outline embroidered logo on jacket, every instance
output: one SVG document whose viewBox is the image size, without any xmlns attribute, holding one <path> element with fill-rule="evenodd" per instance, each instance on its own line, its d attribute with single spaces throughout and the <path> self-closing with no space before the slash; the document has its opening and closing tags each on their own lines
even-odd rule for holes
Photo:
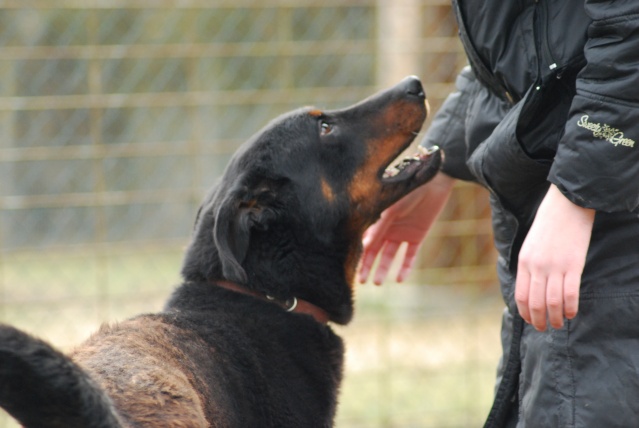
<svg viewBox="0 0 639 428">
<path fill-rule="evenodd" d="M 583 115 L 577 123 L 578 126 L 592 131 L 593 136 L 607 141 L 616 146 L 620 145 L 630 147 L 634 147 L 635 141 L 629 138 L 624 138 L 624 133 L 618 129 L 605 124 L 589 122 L 589 115 Z"/>
</svg>

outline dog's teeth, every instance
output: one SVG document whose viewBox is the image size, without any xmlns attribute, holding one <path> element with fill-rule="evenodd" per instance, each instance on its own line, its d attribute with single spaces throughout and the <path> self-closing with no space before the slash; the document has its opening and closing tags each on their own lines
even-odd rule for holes
<svg viewBox="0 0 639 428">
<path fill-rule="evenodd" d="M 416 155 L 407 157 L 403 159 L 395 165 L 386 169 L 383 175 L 384 178 L 389 178 L 393 177 L 397 175 L 402 171 L 409 165 L 415 162 L 421 162 L 423 159 L 423 155 L 417 154 Z"/>
<path fill-rule="evenodd" d="M 396 176 L 399 172 L 399 170 L 395 167 L 387 169 L 386 169 L 383 175 L 384 178 L 390 178 Z"/>
<path fill-rule="evenodd" d="M 405 157 L 401 162 L 398 167 L 400 170 L 405 168 L 408 165 L 414 160 L 419 160 L 419 158 L 415 157 Z"/>
</svg>

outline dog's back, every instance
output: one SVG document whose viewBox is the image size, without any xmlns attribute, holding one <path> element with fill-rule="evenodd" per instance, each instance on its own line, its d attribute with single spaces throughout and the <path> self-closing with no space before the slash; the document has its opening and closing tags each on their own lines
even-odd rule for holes
<svg viewBox="0 0 639 428">
<path fill-rule="evenodd" d="M 342 374 L 343 345 L 341 339 L 326 326 L 305 315 L 287 313 L 275 305 L 204 283 L 180 286 L 162 314 L 140 316 L 117 324 L 104 326 L 67 357 L 43 342 L 8 326 L 0 326 L 0 404 L 26 427 L 51 428 L 180 427 L 331 427 L 336 408 L 337 390 Z"/>
</svg>

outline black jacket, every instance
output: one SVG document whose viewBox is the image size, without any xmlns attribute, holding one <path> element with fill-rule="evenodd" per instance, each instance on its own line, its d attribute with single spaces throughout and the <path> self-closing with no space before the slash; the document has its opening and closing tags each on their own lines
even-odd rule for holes
<svg viewBox="0 0 639 428">
<path fill-rule="evenodd" d="M 453 0 L 462 41 L 472 68 L 463 70 L 457 80 L 458 91 L 449 97 L 435 117 L 422 145 L 440 145 L 445 153 L 444 172 L 456 178 L 478 182 L 490 190 L 500 283 L 509 311 L 505 316 L 503 331 L 504 355 L 499 376 L 502 380 L 488 426 L 570 427 L 636 426 L 639 422 L 639 401 L 626 398 L 639 396 L 639 173 L 639 71 L 639 1 L 551 0 Z M 541 333 L 520 322 L 513 297 L 518 252 L 549 184 L 554 183 L 573 203 L 598 210 L 582 280 L 579 315 L 562 329 Z"/>
<path fill-rule="evenodd" d="M 512 2 L 460 0 L 453 2 L 457 13 L 461 39 L 477 79 L 504 100 L 514 102 L 524 99 L 525 115 L 518 123 L 518 134 L 527 153 L 534 159 L 555 159 L 549 177 L 574 202 L 582 206 L 608 212 L 623 211 L 639 211 L 639 139 L 639 12 L 639 2 L 631 0 L 619 1 L 553 0 L 516 0 Z"/>
</svg>

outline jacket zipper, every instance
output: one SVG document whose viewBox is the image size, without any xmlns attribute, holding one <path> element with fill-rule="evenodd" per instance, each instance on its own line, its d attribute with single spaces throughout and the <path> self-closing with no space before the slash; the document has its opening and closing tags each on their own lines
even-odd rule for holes
<svg viewBox="0 0 639 428">
<path fill-rule="evenodd" d="M 536 26 L 538 33 L 537 38 L 542 61 L 539 65 L 540 73 L 542 65 L 547 65 L 550 71 L 558 69 L 558 65 L 555 61 L 549 44 L 549 22 L 547 6 L 547 2 L 543 0 L 534 0 L 537 4 L 538 17 Z M 560 74 L 558 74 L 557 78 L 560 78 Z"/>
<path fill-rule="evenodd" d="M 514 99 L 508 90 L 492 73 L 485 64 L 476 50 L 467 32 L 459 4 L 461 0 L 452 0 L 453 8 L 458 23 L 459 31 L 459 36 L 471 66 L 478 80 L 492 92 L 509 103 L 514 104 Z"/>
</svg>

